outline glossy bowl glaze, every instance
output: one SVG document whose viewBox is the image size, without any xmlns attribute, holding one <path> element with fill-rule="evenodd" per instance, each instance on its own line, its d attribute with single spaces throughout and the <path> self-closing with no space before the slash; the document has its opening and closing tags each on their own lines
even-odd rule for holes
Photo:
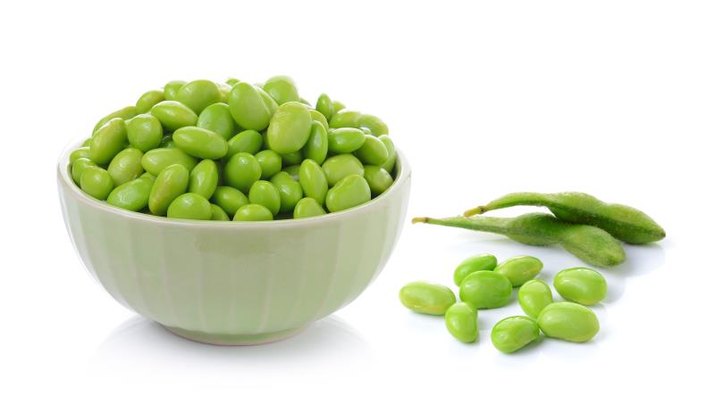
<svg viewBox="0 0 715 403">
<path fill-rule="evenodd" d="M 227 222 L 179 220 L 126 211 L 96 200 L 83 193 L 73 182 L 68 170 L 70 147 L 58 162 L 57 177 L 63 214 L 70 237 L 84 265 L 116 300 L 138 313 L 161 324 L 176 334 L 195 341 L 225 345 L 257 344 L 288 337 L 314 321 L 332 313 L 354 300 L 380 272 L 389 258 L 403 225 L 409 196 L 411 172 L 403 154 L 398 151 L 396 182 L 385 193 L 365 204 L 345 211 L 307 219 L 264 222 Z"/>
</svg>

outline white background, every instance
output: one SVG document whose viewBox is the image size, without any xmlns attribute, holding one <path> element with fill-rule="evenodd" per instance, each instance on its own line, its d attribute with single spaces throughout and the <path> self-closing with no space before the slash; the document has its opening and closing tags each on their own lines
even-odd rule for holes
<svg viewBox="0 0 715 403">
<path fill-rule="evenodd" d="M 367 399 L 465 401 L 605 401 L 609 399 L 712 401 L 713 316 L 713 146 L 715 99 L 715 13 L 711 1 L 615 1 L 385 2 L 156 2 L 22 1 L 0 4 L 1 222 L 0 282 L 2 401 L 86 401 L 207 400 L 211 398 L 258 401 L 274 398 L 349 401 Z M 413 314 L 400 306 L 396 293 L 405 282 L 420 279 L 450 284 L 452 268 L 464 257 L 489 251 L 501 258 L 530 253 L 545 261 L 544 279 L 579 262 L 558 248 L 530 248 L 492 236 L 455 229 L 406 224 L 400 241 L 383 273 L 354 303 L 289 340 L 257 347 L 225 348 L 202 345 L 179 339 L 121 307 L 87 274 L 71 246 L 61 219 L 54 174 L 57 157 L 68 143 L 87 136 L 98 117 L 134 101 L 138 95 L 169 80 L 236 77 L 257 83 L 275 74 L 290 74 L 311 102 L 324 90 L 350 107 L 382 116 L 415 170 L 409 215 L 447 216 L 507 192 L 580 190 L 646 210 L 668 230 L 668 238 L 656 246 L 628 247 L 628 263 L 604 272 L 611 284 L 609 299 L 596 308 L 603 330 L 592 342 L 583 345 L 547 340 L 514 355 L 499 354 L 489 342 L 489 329 L 499 318 L 520 312 L 517 306 L 480 313 L 480 342 L 466 346 L 450 338 L 441 319 Z"/>
</svg>

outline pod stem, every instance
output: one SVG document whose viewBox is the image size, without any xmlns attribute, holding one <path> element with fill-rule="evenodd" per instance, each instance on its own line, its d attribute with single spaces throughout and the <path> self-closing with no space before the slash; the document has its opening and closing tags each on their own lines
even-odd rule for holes
<svg viewBox="0 0 715 403">
<path fill-rule="evenodd" d="M 460 216 L 441 218 L 421 217 L 416 217 L 412 219 L 412 223 L 424 223 L 428 224 L 461 228 L 478 231 L 505 234 L 509 233 L 508 224 L 511 218 L 491 217 L 478 217 L 468 218 Z"/>
<path fill-rule="evenodd" d="M 478 206 L 467 210 L 462 214 L 466 217 L 469 217 L 482 214 L 489 211 L 515 206 L 520 205 L 525 205 L 542 206 L 548 199 L 549 195 L 540 193 L 530 192 L 520 192 L 508 194 L 497 199 L 493 200 L 485 205 Z"/>
</svg>

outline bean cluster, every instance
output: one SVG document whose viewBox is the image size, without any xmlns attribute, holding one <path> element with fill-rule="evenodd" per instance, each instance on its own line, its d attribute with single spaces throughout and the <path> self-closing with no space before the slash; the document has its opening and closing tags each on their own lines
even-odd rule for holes
<svg viewBox="0 0 715 403">
<path fill-rule="evenodd" d="M 344 210 L 363 204 L 387 190 L 394 181 L 396 153 L 385 123 L 377 117 L 348 109 L 325 94 L 320 95 L 314 107 L 299 96 L 293 80 L 285 76 L 275 76 L 258 86 L 232 78 L 221 84 L 206 80 L 168 82 L 162 89 L 148 91 L 140 96 L 136 103 L 107 115 L 96 124 L 92 136 L 70 155 L 71 178 L 88 195 L 122 209 L 181 219 L 252 221 L 311 217 Z"/>
<path fill-rule="evenodd" d="M 599 321 L 594 312 L 585 306 L 597 304 L 605 298 L 607 291 L 606 281 L 601 274 L 589 268 L 579 267 L 562 270 L 555 277 L 553 283 L 555 289 L 565 301 L 554 302 L 552 291 L 548 284 L 536 278 L 543 268 L 543 263 L 533 256 L 517 256 L 499 263 L 494 255 L 485 254 L 468 258 L 458 265 L 453 274 L 454 283 L 459 287 L 459 303 L 453 291 L 448 286 L 420 281 L 407 284 L 400 291 L 399 296 L 403 305 L 415 312 L 432 315 L 444 315 L 447 329 L 457 339 L 466 343 L 476 342 L 478 335 L 477 319 L 479 310 L 503 307 L 510 302 L 514 288 L 518 288 L 518 302 L 526 315 L 507 317 L 496 323 L 491 331 L 492 344 L 501 352 L 512 353 L 539 339 L 542 333 L 548 337 L 574 342 L 585 342 L 593 338 L 599 331 Z"/>
</svg>

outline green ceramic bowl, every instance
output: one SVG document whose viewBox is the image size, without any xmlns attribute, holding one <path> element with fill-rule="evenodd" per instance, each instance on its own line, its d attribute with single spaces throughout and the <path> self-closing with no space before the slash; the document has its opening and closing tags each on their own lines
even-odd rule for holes
<svg viewBox="0 0 715 403">
<path fill-rule="evenodd" d="M 168 219 L 119 209 L 85 195 L 72 181 L 68 168 L 70 147 L 59 160 L 57 175 L 62 209 L 69 235 L 84 265 L 114 298 L 127 307 L 188 339 L 222 345 L 258 344 L 288 337 L 311 323 L 332 313 L 354 300 L 381 271 L 389 257 L 403 225 L 409 194 L 411 172 L 403 154 L 398 151 L 396 180 L 390 189 L 370 202 L 351 209 L 314 218 L 265 222 L 223 222 Z"/>
</svg>

